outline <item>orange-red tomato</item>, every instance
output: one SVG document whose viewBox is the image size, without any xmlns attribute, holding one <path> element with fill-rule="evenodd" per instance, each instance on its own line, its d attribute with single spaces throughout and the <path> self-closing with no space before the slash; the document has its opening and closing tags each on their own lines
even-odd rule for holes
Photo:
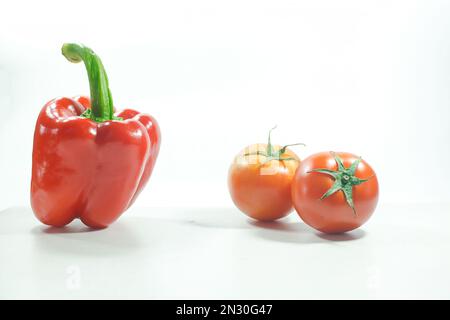
<svg viewBox="0 0 450 320">
<path fill-rule="evenodd" d="M 286 148 L 280 153 L 283 147 L 276 145 L 271 145 L 271 154 L 280 156 L 273 158 L 267 156 L 268 144 L 255 144 L 247 147 L 236 156 L 229 170 L 228 181 L 229 190 L 233 201 L 240 210 L 252 218 L 263 221 L 271 221 L 284 217 L 292 210 L 291 189 L 292 180 L 300 160 L 296 154 L 290 150 Z"/>
<path fill-rule="evenodd" d="M 297 170 L 292 185 L 292 198 L 295 209 L 305 223 L 318 230 L 325 233 L 337 233 L 346 232 L 357 228 L 367 221 L 374 211 L 378 201 L 379 190 L 376 174 L 367 162 L 350 153 L 343 153 L 323 152 L 312 155 L 301 162 Z"/>
</svg>

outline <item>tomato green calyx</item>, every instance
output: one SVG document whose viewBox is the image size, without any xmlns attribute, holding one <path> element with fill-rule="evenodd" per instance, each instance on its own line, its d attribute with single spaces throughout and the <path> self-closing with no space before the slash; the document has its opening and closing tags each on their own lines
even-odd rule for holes
<svg viewBox="0 0 450 320">
<path fill-rule="evenodd" d="M 274 150 L 273 146 L 271 142 L 271 133 L 275 128 L 276 130 L 277 126 L 274 126 L 273 128 L 269 130 L 267 148 L 266 147 L 266 152 L 260 151 L 252 152 L 244 154 L 244 156 L 257 155 L 266 157 L 266 160 L 261 164 L 264 164 L 268 162 L 273 160 L 282 161 L 288 161 L 292 160 L 297 161 L 297 159 L 293 157 L 287 157 L 283 158 L 282 156 L 285 154 L 287 147 L 299 145 L 305 146 L 305 144 L 301 143 L 297 143 L 285 145 L 283 146 L 278 150 Z"/>
<path fill-rule="evenodd" d="M 122 119 L 114 116 L 114 112 L 112 96 L 109 88 L 109 84 L 107 75 L 101 60 L 97 54 L 91 49 L 81 44 L 71 43 L 65 43 L 62 47 L 62 53 L 67 60 L 73 63 L 78 63 L 83 61 L 85 65 L 89 80 L 91 104 L 92 104 L 91 109 L 86 110 L 82 115 L 84 117 L 89 118 L 97 122 L 101 122 L 111 120 L 122 120 Z"/>
<path fill-rule="evenodd" d="M 354 206 L 353 197 L 353 186 L 361 184 L 369 180 L 371 177 L 365 179 L 361 179 L 355 176 L 356 169 L 361 161 L 361 156 L 349 166 L 351 167 L 346 168 L 343 164 L 342 160 L 336 153 L 332 152 L 332 154 L 339 168 L 336 171 L 328 169 L 315 169 L 308 172 L 309 173 L 316 172 L 326 174 L 334 178 L 335 181 L 331 188 L 325 193 L 324 193 L 320 199 L 321 200 L 325 199 L 335 193 L 341 190 L 344 194 L 347 203 L 351 208 L 356 216 L 357 213 Z"/>
</svg>

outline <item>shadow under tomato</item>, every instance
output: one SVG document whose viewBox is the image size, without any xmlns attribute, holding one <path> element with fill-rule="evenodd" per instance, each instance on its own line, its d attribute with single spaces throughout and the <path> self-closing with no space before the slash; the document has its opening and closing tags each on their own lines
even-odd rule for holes
<svg viewBox="0 0 450 320">
<path fill-rule="evenodd" d="M 286 243 L 307 244 L 323 242 L 323 240 L 315 236 L 309 227 L 304 224 L 300 222 L 285 222 L 281 221 L 269 222 L 262 222 L 253 220 L 249 220 L 248 223 L 256 228 L 254 230 L 254 234 L 258 237 L 267 240 Z"/>
<path fill-rule="evenodd" d="M 327 243 L 331 244 L 335 242 L 350 241 L 359 239 L 365 236 L 365 231 L 360 229 L 351 232 L 340 234 L 329 234 L 319 233 L 312 228 L 301 222 L 287 222 L 283 221 L 265 222 L 250 220 L 247 222 L 253 226 L 257 227 L 255 234 L 259 237 L 268 240 L 280 242 L 305 244 L 320 243 Z"/>
<path fill-rule="evenodd" d="M 357 229 L 345 233 L 333 234 L 327 234 L 318 232 L 315 234 L 319 237 L 328 241 L 349 241 L 356 240 L 362 238 L 366 235 L 366 232 L 362 229 Z"/>
<path fill-rule="evenodd" d="M 271 222 L 252 220 L 248 220 L 248 223 L 254 226 L 261 228 L 270 230 L 274 230 L 290 232 L 301 232 L 305 231 L 309 229 L 305 224 L 298 222 L 293 222 L 295 223 L 290 222 L 280 221 L 269 221 Z"/>
</svg>

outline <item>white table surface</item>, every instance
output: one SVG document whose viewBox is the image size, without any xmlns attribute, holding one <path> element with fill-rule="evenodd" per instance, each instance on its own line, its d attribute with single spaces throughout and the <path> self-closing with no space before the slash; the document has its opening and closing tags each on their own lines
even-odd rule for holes
<svg viewBox="0 0 450 320">
<path fill-rule="evenodd" d="M 37 221 L 29 208 L 19 207 L 0 211 L 0 298 L 92 298 L 205 299 L 228 298 L 232 299 L 375 298 L 450 298 L 450 205 L 385 205 L 379 207 L 370 221 L 360 229 L 347 234 L 331 236 L 317 233 L 302 223 L 294 213 L 280 223 L 262 224 L 253 222 L 233 208 L 132 208 L 107 230 L 90 231 L 77 222 L 64 229 L 47 228 Z"/>
</svg>

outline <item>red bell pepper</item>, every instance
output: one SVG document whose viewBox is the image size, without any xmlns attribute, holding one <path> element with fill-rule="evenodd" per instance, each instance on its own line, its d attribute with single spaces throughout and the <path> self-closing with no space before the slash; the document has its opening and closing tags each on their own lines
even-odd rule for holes
<svg viewBox="0 0 450 320">
<path fill-rule="evenodd" d="M 100 58 L 89 48 L 76 44 L 63 44 L 62 54 L 73 63 L 84 62 L 88 74 L 90 86 L 90 99 L 86 97 L 66 98 L 57 98 L 48 102 L 43 108 L 37 120 L 34 136 L 31 190 L 31 204 L 34 212 L 38 219 L 45 224 L 57 227 L 64 226 L 77 217 L 86 225 L 93 228 L 105 228 L 114 221 L 133 203 L 148 181 L 153 169 L 160 148 L 160 130 L 155 118 L 128 108 L 115 114 L 107 76 Z"/>
</svg>

